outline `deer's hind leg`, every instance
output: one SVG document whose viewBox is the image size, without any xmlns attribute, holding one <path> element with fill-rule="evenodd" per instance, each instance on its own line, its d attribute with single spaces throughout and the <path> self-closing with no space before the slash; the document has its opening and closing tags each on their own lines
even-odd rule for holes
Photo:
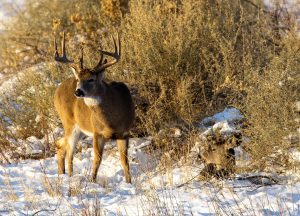
<svg viewBox="0 0 300 216">
<path fill-rule="evenodd" d="M 81 135 L 81 131 L 79 130 L 78 126 L 74 125 L 71 128 L 64 127 L 65 131 L 65 136 L 58 141 L 56 147 L 57 145 L 57 150 L 58 170 L 58 174 L 65 174 L 65 159 L 67 155 L 68 163 L 68 175 L 71 176 L 73 172 L 73 158 L 75 147 Z"/>
<path fill-rule="evenodd" d="M 105 138 L 101 135 L 94 134 L 93 139 L 94 157 L 93 167 L 92 174 L 92 182 L 96 182 L 97 173 L 102 160 L 102 157 L 105 144 L 107 140 L 106 138 Z"/>
<path fill-rule="evenodd" d="M 125 179 L 127 183 L 131 183 L 131 177 L 129 169 L 128 157 L 128 153 L 129 139 L 127 136 L 126 138 L 118 139 L 117 140 L 117 147 L 120 154 L 120 158 L 121 164 L 123 168 L 125 176 Z"/>
<path fill-rule="evenodd" d="M 73 160 L 75 149 L 75 147 L 79 140 L 82 134 L 78 126 L 75 124 L 72 129 L 73 130 L 69 130 L 65 137 L 66 147 L 66 154 L 68 161 L 68 175 L 71 176 L 72 176 L 73 172 Z"/>
</svg>

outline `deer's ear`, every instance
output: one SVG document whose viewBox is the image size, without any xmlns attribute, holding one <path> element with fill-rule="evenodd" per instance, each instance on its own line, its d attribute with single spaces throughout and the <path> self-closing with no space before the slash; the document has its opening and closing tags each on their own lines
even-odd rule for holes
<svg viewBox="0 0 300 216">
<path fill-rule="evenodd" d="M 74 75 L 76 79 L 79 79 L 78 74 L 75 68 L 74 67 L 70 67 L 72 72 L 73 72 Z"/>
</svg>

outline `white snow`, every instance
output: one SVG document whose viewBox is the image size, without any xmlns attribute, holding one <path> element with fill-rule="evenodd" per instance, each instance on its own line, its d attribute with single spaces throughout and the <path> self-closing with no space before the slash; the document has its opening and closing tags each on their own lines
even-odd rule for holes
<svg viewBox="0 0 300 216">
<path fill-rule="evenodd" d="M 216 122 L 221 122 L 234 123 L 242 119 L 243 117 L 239 110 L 235 108 L 225 108 L 224 111 L 221 112 L 216 114 L 211 117 L 206 117 L 208 118 L 203 119 L 200 125 L 202 127 L 207 127 L 215 125 Z M 214 126 L 217 127 L 221 127 L 219 126 Z M 226 127 L 225 125 L 224 127 Z M 225 128 L 224 129 L 225 131 Z"/>
<path fill-rule="evenodd" d="M 152 143 L 150 138 L 140 138 L 130 139 L 129 159 L 133 183 L 129 184 L 124 182 L 124 176 L 115 142 L 108 142 L 105 147 L 104 156 L 98 174 L 97 183 L 90 182 L 90 174 L 92 165 L 93 153 L 91 146 L 92 138 L 87 138 L 80 142 L 83 150 L 75 155 L 74 162 L 74 176 L 57 175 L 57 162 L 55 157 L 48 158 L 43 160 L 25 160 L 18 163 L 0 165 L 0 215 L 21 215 L 25 214 L 52 215 L 76 215 L 100 213 L 106 215 L 226 215 L 230 214 L 239 215 L 298 215 L 300 211 L 300 186 L 298 174 L 294 173 L 287 177 L 276 177 L 280 181 L 272 186 L 271 178 L 250 179 L 238 180 L 238 175 L 236 179 L 223 180 L 201 181 L 196 178 L 203 167 L 201 164 L 185 165 L 162 168 L 159 164 L 159 160 L 152 154 L 144 153 L 145 147 Z M 229 108 L 209 118 L 215 121 L 213 125 L 206 127 L 202 135 L 212 130 L 222 130 L 226 133 L 234 132 L 237 122 L 243 117 L 237 109 Z M 31 137 L 26 140 L 23 145 L 33 145 L 32 152 L 41 150 L 44 140 Z M 57 137 L 62 135 L 61 129 L 56 129 L 53 136 Z M 292 157 L 299 158 L 299 153 L 294 153 Z M 265 183 L 264 187 L 256 182 Z"/>
<path fill-rule="evenodd" d="M 217 120 L 218 121 L 224 121 L 233 122 L 239 120 L 243 117 L 240 112 L 240 111 L 235 108 L 227 108 L 222 112 L 218 113 L 213 116 L 213 118 Z"/>
<path fill-rule="evenodd" d="M 262 186 L 256 185 L 246 180 L 230 180 L 214 182 L 193 181 L 180 187 L 184 183 L 196 176 L 200 169 L 195 167 L 185 167 L 175 168 L 165 172 L 158 172 L 157 167 L 147 167 L 145 162 L 132 162 L 131 156 L 131 172 L 133 176 L 133 184 L 125 183 L 122 169 L 119 161 L 116 146 L 112 143 L 108 143 L 103 160 L 99 170 L 97 183 L 91 183 L 89 177 L 92 161 L 92 148 L 77 154 L 74 160 L 74 176 L 70 178 L 66 175 L 57 176 L 57 163 L 55 157 L 42 160 L 26 160 L 17 164 L 5 165 L 0 165 L 0 215 L 7 215 L 33 214 L 40 211 L 39 215 L 58 215 L 83 214 L 87 211 L 94 212 L 97 207 L 101 213 L 111 215 L 207 215 L 218 213 L 222 215 L 231 213 L 241 215 L 298 215 L 300 202 L 300 183 L 291 179 L 281 180 L 281 184 L 276 184 L 272 186 Z M 144 145 L 146 141 L 136 139 L 131 141 L 131 152 L 141 149 L 139 145 Z M 150 155 L 141 152 L 145 157 L 153 160 Z M 270 180 L 266 178 L 261 180 L 267 184 Z"/>
</svg>

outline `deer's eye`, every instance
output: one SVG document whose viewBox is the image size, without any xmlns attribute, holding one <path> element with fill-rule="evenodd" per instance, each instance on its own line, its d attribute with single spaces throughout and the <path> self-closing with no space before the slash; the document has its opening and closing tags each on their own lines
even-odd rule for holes
<svg viewBox="0 0 300 216">
<path fill-rule="evenodd" d="M 93 78 L 92 78 L 90 79 L 89 79 L 86 81 L 90 83 L 95 81 L 94 80 Z"/>
</svg>

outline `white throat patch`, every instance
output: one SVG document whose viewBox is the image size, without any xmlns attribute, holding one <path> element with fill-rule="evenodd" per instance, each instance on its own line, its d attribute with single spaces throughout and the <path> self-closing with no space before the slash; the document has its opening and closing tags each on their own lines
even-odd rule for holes
<svg viewBox="0 0 300 216">
<path fill-rule="evenodd" d="M 96 106 L 100 104 L 101 104 L 101 101 L 102 103 L 101 97 L 97 96 L 99 97 L 84 97 L 84 101 L 87 106 Z"/>
</svg>

